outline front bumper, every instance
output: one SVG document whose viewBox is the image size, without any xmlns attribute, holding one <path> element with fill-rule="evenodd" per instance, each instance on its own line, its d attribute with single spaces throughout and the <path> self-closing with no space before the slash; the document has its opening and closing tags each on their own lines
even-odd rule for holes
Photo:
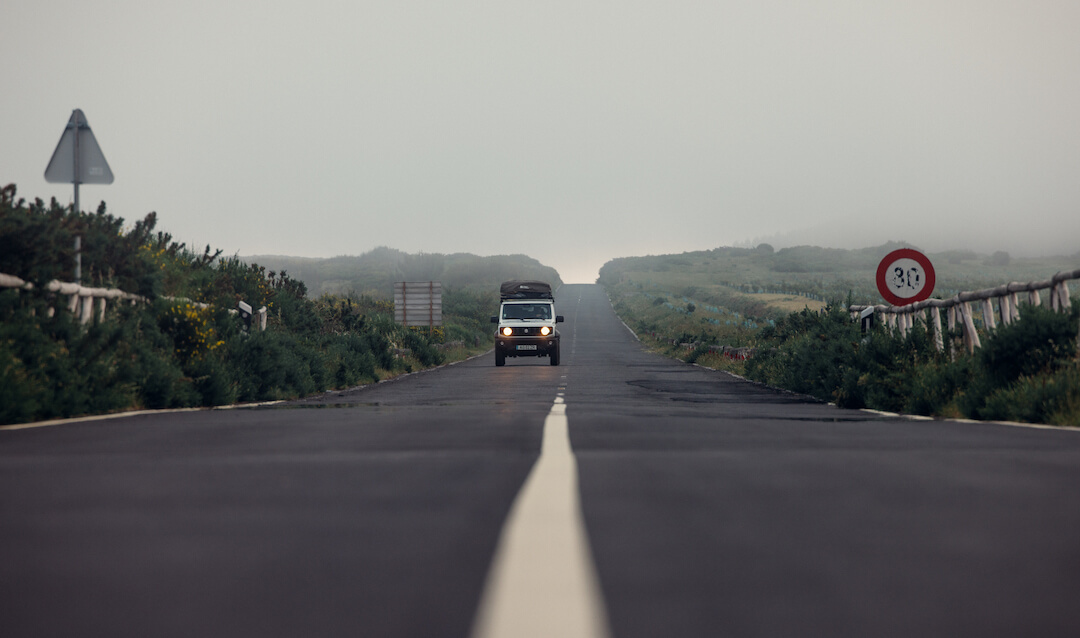
<svg viewBox="0 0 1080 638">
<path fill-rule="evenodd" d="M 547 356 L 557 348 L 559 339 L 557 335 L 546 337 L 507 337 L 500 335 L 496 338 L 496 349 L 507 357 L 530 356 Z"/>
</svg>

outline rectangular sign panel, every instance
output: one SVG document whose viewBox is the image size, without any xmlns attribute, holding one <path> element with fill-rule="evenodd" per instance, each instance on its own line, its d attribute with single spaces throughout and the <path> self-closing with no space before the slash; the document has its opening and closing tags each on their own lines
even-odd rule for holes
<svg viewBox="0 0 1080 638">
<path fill-rule="evenodd" d="M 442 325 L 442 315 L 441 282 L 395 282 L 394 287 L 395 321 L 406 326 L 438 327 Z"/>
</svg>

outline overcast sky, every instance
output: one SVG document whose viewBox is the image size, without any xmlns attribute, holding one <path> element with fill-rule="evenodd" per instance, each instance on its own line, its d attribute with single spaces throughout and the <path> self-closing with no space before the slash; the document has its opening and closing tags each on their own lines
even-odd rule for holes
<svg viewBox="0 0 1080 638">
<path fill-rule="evenodd" d="M 72 201 L 72 186 L 46 183 L 42 174 L 73 109 L 82 108 L 116 178 L 112 185 L 80 187 L 81 206 L 92 211 L 101 200 L 130 223 L 157 210 L 161 228 L 192 245 L 210 244 L 230 254 L 278 254 L 319 257 L 359 254 L 382 244 L 410 252 L 526 253 L 558 269 L 566 281 L 593 281 L 599 266 L 612 257 L 677 252 L 768 241 L 777 247 L 807 243 L 852 248 L 905 239 L 931 251 L 961 246 L 987 252 L 1072 254 L 1080 250 L 1080 4 L 1074 0 L 908 0 L 602 1 L 486 0 L 300 1 L 6 0 L 0 42 L 0 183 L 16 182 L 20 196 Z"/>
</svg>

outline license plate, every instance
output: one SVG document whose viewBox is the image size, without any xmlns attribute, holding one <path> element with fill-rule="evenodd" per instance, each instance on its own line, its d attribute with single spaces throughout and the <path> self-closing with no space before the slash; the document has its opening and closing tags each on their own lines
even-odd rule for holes
<svg viewBox="0 0 1080 638">
<path fill-rule="evenodd" d="M 518 350 L 537 350 L 537 345 L 533 344 L 531 345 L 517 345 L 516 348 Z"/>
</svg>

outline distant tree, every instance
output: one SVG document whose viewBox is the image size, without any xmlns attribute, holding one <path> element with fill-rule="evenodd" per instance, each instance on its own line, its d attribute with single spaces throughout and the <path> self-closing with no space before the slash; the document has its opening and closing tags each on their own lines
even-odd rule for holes
<svg viewBox="0 0 1080 638">
<path fill-rule="evenodd" d="M 764 254 L 774 254 L 774 247 L 767 243 L 763 243 L 758 245 L 755 249 L 756 252 Z"/>
<path fill-rule="evenodd" d="M 979 257 L 974 251 L 968 250 L 949 250 L 934 256 L 937 259 L 946 259 L 951 264 L 961 264 L 967 260 L 975 260 Z"/>
<path fill-rule="evenodd" d="M 992 266 L 1006 266 L 1011 262 L 1011 258 L 1008 252 L 1004 251 L 996 251 L 986 260 L 986 264 Z"/>
</svg>

